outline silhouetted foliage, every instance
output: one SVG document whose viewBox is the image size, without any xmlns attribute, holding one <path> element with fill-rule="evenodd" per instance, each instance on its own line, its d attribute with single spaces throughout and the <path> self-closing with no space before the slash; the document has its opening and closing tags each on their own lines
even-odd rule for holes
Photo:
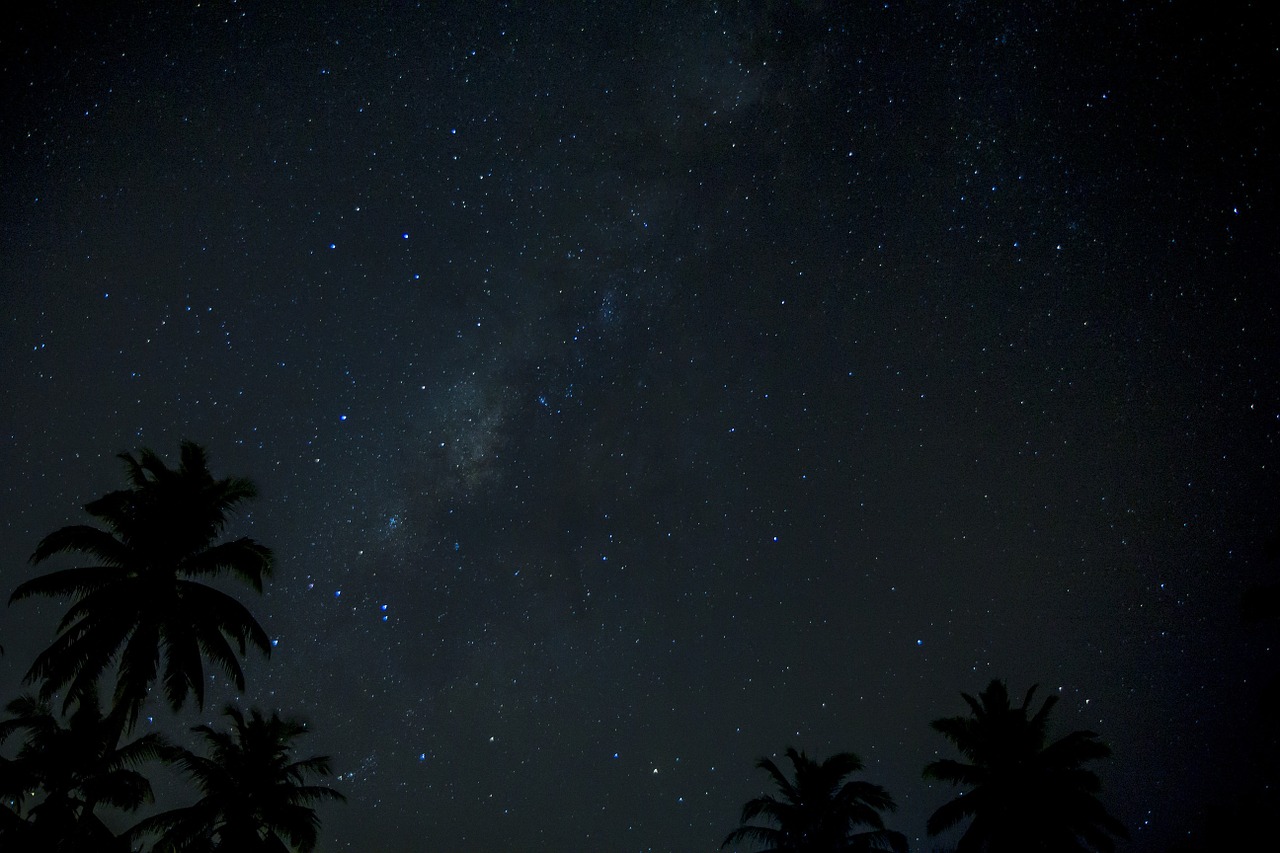
<svg viewBox="0 0 1280 853">
<path fill-rule="evenodd" d="M 972 714 L 934 720 L 931 726 L 954 744 L 968 763 L 947 759 L 931 762 L 925 769 L 925 776 L 969 789 L 935 811 L 926 825 L 930 835 L 938 835 L 968 820 L 970 824 L 957 843 L 956 853 L 1005 853 L 1009 851 L 1114 851 L 1113 837 L 1128 837 L 1124 826 L 1107 812 L 1096 796 L 1101 786 L 1097 776 L 1080 765 L 1109 756 L 1111 750 L 1090 731 L 1077 731 L 1047 745 L 1047 718 L 1058 698 L 1051 695 L 1033 715 L 1029 713 L 1035 686 L 1028 691 L 1021 706 L 1013 707 L 1004 683 L 994 679 L 977 698 L 962 694 Z"/>
<path fill-rule="evenodd" d="M 182 442 L 180 466 L 172 470 L 150 449 L 123 455 L 130 488 L 109 493 L 84 508 L 107 529 L 80 524 L 59 529 L 42 540 L 30 560 L 36 565 L 59 553 L 81 553 L 96 561 L 96 565 L 59 570 L 23 583 L 12 593 L 11 602 L 34 596 L 69 597 L 73 604 L 58 624 L 58 639 L 36 658 L 27 675 L 28 682 L 43 682 L 40 694 L 46 700 L 65 690 L 65 709 L 96 696 L 100 679 L 114 666 L 117 676 L 112 710 L 126 730 L 133 728 L 151 683 L 160 677 L 165 695 L 176 711 L 190 695 L 203 707 L 205 677 L 203 659 L 208 658 L 243 691 L 244 677 L 236 652 L 243 657 L 249 644 L 269 655 L 270 643 L 264 630 L 240 601 L 201 581 L 229 574 L 259 590 L 272 565 L 270 550 L 247 537 L 217 544 L 233 510 L 257 494 L 252 482 L 243 478 L 213 479 L 204 450 L 193 442 Z"/>
<path fill-rule="evenodd" d="M 903 853 L 907 850 L 906 836 L 885 828 L 880 812 L 895 810 L 895 804 L 885 788 L 864 781 L 846 781 L 847 777 L 863 769 L 860 759 L 852 753 L 838 753 L 820 764 L 790 747 L 785 753 L 794 767 L 794 781 L 788 779 L 772 760 L 762 757 L 756 765 L 770 774 L 782 796 L 765 795 L 745 803 L 740 820 L 743 825 L 727 835 L 721 846 L 747 842 L 764 845 L 762 853 L 841 853 L 845 851 L 888 850 Z M 773 826 L 752 824 L 759 819 L 771 822 Z"/>
<path fill-rule="evenodd" d="M 27 695 L 11 701 L 5 708 L 13 716 L 0 723 L 0 744 L 22 731 L 26 737 L 15 758 L 0 763 L 0 795 L 6 804 L 0 810 L 0 838 L 4 850 L 77 851 L 130 849 L 125 841 L 115 837 L 94 812 L 100 805 L 130 812 L 153 800 L 150 782 L 135 768 L 158 757 L 165 744 L 157 734 L 150 734 L 118 747 L 119 728 L 114 721 L 103 717 L 96 701 L 82 702 L 64 727 L 47 704 Z"/>
<path fill-rule="evenodd" d="M 302 723 L 253 710 L 247 719 L 237 708 L 229 705 L 225 711 L 233 726 L 227 733 L 202 725 L 192 729 L 204 738 L 209 755 L 203 757 L 178 746 L 167 750 L 166 759 L 181 769 L 195 784 L 203 796 L 195 804 L 149 817 L 132 830 L 132 836 L 159 835 L 156 853 L 203 851 L 238 853 L 297 850 L 306 853 L 316 847 L 319 818 L 312 806 L 327 800 L 344 800 L 343 795 L 331 788 L 305 784 L 308 776 L 329 774 L 329 758 L 323 755 L 292 761 L 293 742 L 307 731 Z"/>
</svg>

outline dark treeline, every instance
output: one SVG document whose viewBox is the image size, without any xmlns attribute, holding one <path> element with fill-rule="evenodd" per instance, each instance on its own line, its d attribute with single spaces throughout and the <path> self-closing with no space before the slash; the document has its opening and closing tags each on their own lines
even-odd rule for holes
<svg viewBox="0 0 1280 853">
<path fill-rule="evenodd" d="M 206 667 L 222 673 L 242 694 L 247 689 L 241 661 L 253 648 L 269 657 L 269 636 L 243 603 L 206 582 L 225 576 L 260 592 L 272 569 L 272 551 L 250 538 L 223 539 L 233 512 L 257 494 L 251 480 L 212 477 L 203 447 L 183 441 L 178 468 L 171 470 L 153 450 L 122 454 L 129 484 L 84 506 L 97 524 L 64 527 L 43 538 L 30 559 L 36 565 L 62 553 L 88 557 L 92 564 L 53 571 L 17 585 L 9 602 L 45 595 L 68 603 L 51 645 L 37 656 L 25 675 L 34 692 L 9 701 L 0 739 L 0 850 L 123 853 L 312 851 L 321 827 L 315 805 L 343 795 L 315 781 L 331 774 L 328 756 L 294 757 L 306 725 L 277 711 L 224 709 L 225 727 L 196 726 L 203 753 L 180 747 L 158 732 L 134 736 L 145 702 L 154 689 L 176 714 L 189 702 L 203 710 Z M 926 827 L 931 837 L 960 829 L 957 853 L 1094 851 L 1109 853 L 1126 830 L 1099 802 L 1099 778 L 1084 766 L 1111 753 L 1093 732 L 1077 731 L 1050 742 L 1047 723 L 1056 696 L 1033 707 L 1034 687 L 1015 706 L 1003 682 L 994 679 L 977 697 L 961 694 L 969 713 L 935 720 L 932 727 L 955 747 L 959 757 L 930 762 L 923 775 L 956 786 L 958 795 L 935 810 Z M 721 847 L 797 853 L 882 850 L 907 853 L 907 838 L 883 820 L 896 806 L 888 790 L 851 777 L 863 770 L 858 756 L 846 751 L 819 761 L 788 747 L 786 771 L 768 757 L 758 762 L 777 790 L 748 801 Z M 154 800 L 145 768 L 159 763 L 176 768 L 194 787 L 191 804 L 143 817 L 123 832 L 113 832 L 102 819 L 102 809 L 133 815 Z"/>
<path fill-rule="evenodd" d="M 1109 748 L 1091 731 L 1076 731 L 1049 743 L 1047 730 L 1048 716 L 1058 697 L 1051 696 L 1032 714 L 1033 686 L 1018 706 L 1012 705 L 1005 683 L 994 679 L 977 697 L 961 694 L 971 713 L 934 720 L 931 726 L 954 745 L 962 758 L 933 761 L 924 768 L 924 776 L 960 787 L 958 795 L 937 809 L 927 823 L 930 837 L 967 824 L 956 845 L 956 853 L 989 853 L 1094 851 L 1108 853 L 1115 849 L 1114 838 L 1127 838 L 1126 830 L 1098 801 L 1099 778 L 1082 765 L 1111 755 Z M 726 837 L 722 846 L 735 848 L 741 842 L 760 844 L 763 850 L 814 853 L 879 850 L 907 853 L 906 835 L 887 829 L 881 813 L 896 809 L 891 795 L 879 785 L 846 779 L 863 768 L 857 755 L 842 752 L 819 763 L 792 748 L 785 752 L 795 771 L 790 779 L 772 760 L 763 757 L 757 765 L 771 776 L 780 794 L 755 798 L 742 807 L 741 826 Z"/>
</svg>

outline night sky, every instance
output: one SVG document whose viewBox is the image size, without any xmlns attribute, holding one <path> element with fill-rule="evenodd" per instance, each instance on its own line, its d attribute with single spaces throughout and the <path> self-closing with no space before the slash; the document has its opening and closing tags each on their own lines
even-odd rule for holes
<svg viewBox="0 0 1280 853">
<path fill-rule="evenodd" d="M 1240 617 L 1241 593 L 1270 572 L 1262 547 L 1280 519 L 1277 154 L 1280 35 L 1267 3 L 1115 2 L 202 2 L 33 4 L 0 27 L 0 464 L 3 595 L 35 572 L 25 561 L 43 534 L 86 519 L 82 504 L 125 483 L 117 453 L 149 445 L 175 464 L 182 437 L 207 445 L 215 476 L 251 476 L 262 493 L 233 528 L 274 548 L 278 566 L 264 596 L 239 592 L 277 643 L 269 661 L 251 657 L 244 705 L 277 708 L 311 722 L 303 753 L 331 753 L 348 805 L 324 805 L 321 851 L 713 851 L 768 780 L 752 763 L 793 745 L 816 757 L 851 749 L 901 806 L 888 822 L 926 852 L 925 817 L 954 791 L 920 779 L 924 763 L 952 751 L 928 726 L 996 677 L 1060 696 L 1053 731 L 1092 728 L 1113 746 L 1101 797 L 1147 852 L 1202 829 L 1207 806 L 1249 792 L 1260 679 L 1280 666 L 1270 636 Z M 12 698 L 66 603 L 19 601 L 0 616 L 0 693 Z M 230 694 L 213 686 L 206 710 L 154 708 L 154 728 L 174 735 L 216 716 Z"/>
</svg>

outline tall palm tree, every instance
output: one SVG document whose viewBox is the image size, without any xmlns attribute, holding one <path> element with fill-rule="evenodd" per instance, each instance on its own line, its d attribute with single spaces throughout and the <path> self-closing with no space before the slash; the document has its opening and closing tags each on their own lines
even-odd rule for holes
<svg viewBox="0 0 1280 853">
<path fill-rule="evenodd" d="M 880 786 L 862 781 L 846 781 L 847 777 L 861 770 L 863 765 L 857 756 L 848 752 L 839 753 L 820 763 L 789 747 L 785 753 L 794 767 L 794 782 L 788 778 L 771 759 L 761 758 L 756 765 L 770 774 L 782 796 L 765 795 L 748 801 L 743 807 L 740 820 L 742 824 L 725 838 L 721 846 L 749 842 L 766 845 L 762 853 L 842 853 L 848 851 L 889 850 L 899 853 L 907 853 L 907 840 L 902 834 L 885 828 L 880 812 L 897 808 L 888 792 Z M 776 826 L 765 826 L 749 823 L 761 817 Z M 871 827 L 860 832 L 858 827 Z"/>
<path fill-rule="evenodd" d="M 344 801 L 346 797 L 331 788 L 306 784 L 307 777 L 331 772 L 328 755 L 292 761 L 293 741 L 308 731 L 302 723 L 253 710 L 248 718 L 232 705 L 224 711 L 233 723 L 230 732 L 217 731 L 203 724 L 192 729 L 204 738 L 209 755 L 203 757 L 183 748 L 171 748 L 167 759 L 184 771 L 203 796 L 191 806 L 158 814 L 141 822 L 133 832 L 134 836 L 160 834 L 155 851 L 262 853 L 295 850 L 307 853 L 315 848 L 320 822 L 313 805 L 328 800 Z"/>
<path fill-rule="evenodd" d="M 159 756 L 165 745 L 160 735 L 149 734 L 118 747 L 119 730 L 115 722 L 103 716 L 97 703 L 89 700 L 78 706 L 64 727 L 48 705 L 29 695 L 10 701 L 5 708 L 12 716 L 0 723 L 0 744 L 19 731 L 27 734 L 14 759 L 4 761 L 2 786 L 6 804 L 4 820 L 0 822 L 0 841 L 4 841 L 3 849 L 65 851 L 130 849 L 124 841 L 115 837 L 95 813 L 100 805 L 133 812 L 153 799 L 149 780 L 135 768 Z"/>
<path fill-rule="evenodd" d="M 213 479 L 204 449 L 189 441 L 182 442 L 179 468 L 171 470 L 151 449 L 119 456 L 126 464 L 129 486 L 85 505 L 86 511 L 105 526 L 72 525 L 55 531 L 40 542 L 30 560 L 36 565 L 59 553 L 84 553 L 97 564 L 60 570 L 22 583 L 11 596 L 11 602 L 39 595 L 70 598 L 73 604 L 60 621 L 56 641 L 36 658 L 27 675 L 28 682 L 43 681 L 41 695 L 47 700 L 65 690 L 65 709 L 96 696 L 99 681 L 113 666 L 116 670 L 113 709 L 123 728 L 133 728 L 152 683 L 160 676 L 166 698 L 176 711 L 191 694 L 203 708 L 205 681 L 203 659 L 207 658 L 244 691 L 244 677 L 238 658 L 251 644 L 269 656 L 269 637 L 241 602 L 202 581 L 229 574 L 260 590 L 272 567 L 271 551 L 248 537 L 217 543 L 233 512 L 257 493 L 251 481 L 241 478 Z"/>
<path fill-rule="evenodd" d="M 956 846 L 957 853 L 1004 853 L 1008 851 L 1043 851 L 1051 853 L 1074 851 L 1114 851 L 1114 837 L 1127 838 L 1125 827 L 1107 812 L 1096 796 L 1100 788 L 1099 778 L 1081 765 L 1110 756 L 1110 749 L 1091 731 L 1076 731 L 1048 744 L 1046 721 L 1058 697 L 1050 695 L 1034 714 L 1030 707 L 1036 687 L 1030 688 L 1020 706 L 1013 707 L 1005 683 L 994 679 L 978 697 L 962 694 L 972 714 L 934 720 L 931 726 L 954 744 L 968 763 L 949 759 L 936 760 L 925 767 L 925 777 L 964 786 L 968 789 L 936 810 L 926 824 L 930 836 L 941 834 L 967 820 L 971 821 Z"/>
</svg>

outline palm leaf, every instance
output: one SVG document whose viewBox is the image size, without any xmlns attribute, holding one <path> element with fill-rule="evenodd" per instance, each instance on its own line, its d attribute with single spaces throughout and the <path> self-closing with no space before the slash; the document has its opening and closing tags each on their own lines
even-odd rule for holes
<svg viewBox="0 0 1280 853">
<path fill-rule="evenodd" d="M 909 846 L 907 838 L 903 833 L 885 829 L 880 829 L 872 831 L 857 833 L 849 838 L 849 848 L 854 851 L 888 850 L 894 853 L 908 853 Z"/>
<path fill-rule="evenodd" d="M 123 565 L 128 557 L 128 553 L 122 542 L 109 533 L 98 528 L 86 525 L 72 525 L 61 528 L 45 537 L 37 546 L 30 558 L 30 563 L 37 564 L 56 554 L 63 553 L 84 553 L 97 558 L 104 566 L 117 567 Z"/>
<path fill-rule="evenodd" d="M 182 568 L 183 574 L 188 577 L 211 576 L 230 574 L 248 583 L 257 591 L 262 592 L 264 578 L 270 576 L 273 564 L 273 555 L 270 549 L 249 538 L 240 538 L 205 550 L 184 561 Z"/>
<path fill-rule="evenodd" d="M 97 591 L 113 583 L 119 583 L 122 578 L 121 574 L 115 566 L 101 567 L 96 566 L 60 570 L 31 579 L 19 585 L 10 596 L 10 603 L 37 596 L 78 598 Z"/>
<path fill-rule="evenodd" d="M 766 845 L 769 849 L 761 853 L 780 849 L 785 842 L 785 837 L 781 830 L 775 828 L 751 825 L 739 827 L 728 834 L 721 844 L 721 848 L 742 842 L 756 843 Z"/>
</svg>

